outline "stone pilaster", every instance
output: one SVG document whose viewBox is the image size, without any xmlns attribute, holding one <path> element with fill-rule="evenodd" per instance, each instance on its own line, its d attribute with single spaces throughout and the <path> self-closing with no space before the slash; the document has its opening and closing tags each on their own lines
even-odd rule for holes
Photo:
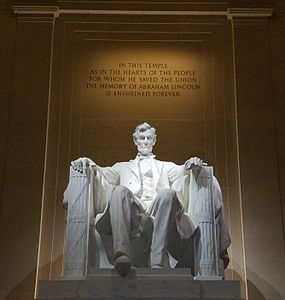
<svg viewBox="0 0 285 300">
<path fill-rule="evenodd" d="M 246 293 L 249 299 L 256 299 L 261 295 L 266 299 L 278 299 L 282 292 L 282 288 L 274 278 L 284 278 L 284 263 L 282 267 L 283 246 L 282 221 L 278 180 L 278 168 L 276 156 L 276 145 L 273 83 L 272 79 L 270 18 L 273 13 L 272 8 L 229 8 L 228 17 L 232 25 L 235 83 L 236 116 L 237 124 L 238 146 L 240 176 L 241 200 L 243 227 L 244 251 L 246 275 Z M 269 259 L 270 253 L 274 256 L 274 261 Z"/>
<path fill-rule="evenodd" d="M 41 213 L 45 168 L 46 145 L 50 92 L 54 22 L 58 12 L 57 7 L 33 7 L 21 6 L 13 8 L 16 15 L 15 50 L 13 70 L 13 75 L 7 134 L 5 171 L 3 175 L 3 183 L 1 227 L 1 256 L 6 258 L 1 262 L 2 272 L 1 288 L 5 299 L 33 299 L 37 268 L 38 246 L 39 242 Z"/>
</svg>

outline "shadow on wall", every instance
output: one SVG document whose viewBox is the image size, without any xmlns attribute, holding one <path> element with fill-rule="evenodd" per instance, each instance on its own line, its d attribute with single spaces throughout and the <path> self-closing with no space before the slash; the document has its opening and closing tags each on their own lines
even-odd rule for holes
<svg viewBox="0 0 285 300">
<path fill-rule="evenodd" d="M 275 288 L 259 276 L 256 273 L 252 272 L 248 269 L 248 277 L 249 277 L 260 284 L 258 285 L 263 287 L 263 290 L 267 290 L 267 295 L 271 295 L 270 296 L 264 296 L 257 286 L 251 281 L 247 279 L 248 291 L 249 291 L 248 300 L 285 300 L 285 295 L 282 296 L 276 288 Z M 231 269 L 227 269 L 226 274 L 226 280 L 231 280 L 231 279 L 240 281 L 241 285 L 241 288 L 242 296 L 245 297 L 245 288 L 246 287 L 242 286 L 244 281 L 243 280 L 241 276 L 235 270 Z M 233 277 L 231 277 L 231 271 Z"/>
<path fill-rule="evenodd" d="M 267 290 L 267 297 L 265 297 L 253 282 L 249 280 L 247 281 L 248 285 L 249 296 L 248 299 L 251 300 L 285 300 L 285 295 L 282 296 L 276 288 L 271 285 L 257 274 L 253 272 L 248 269 L 248 278 L 254 279 L 255 284 L 257 282 L 260 284 L 258 285 L 263 287 L 263 290 Z"/>
<path fill-rule="evenodd" d="M 32 271 L 27 277 L 11 290 L 4 299 L 5 300 L 30 300 L 34 299 L 34 292 L 35 282 L 36 270 Z M 21 272 L 21 270 L 18 271 Z"/>
<path fill-rule="evenodd" d="M 32 272 L 6 295 L 4 299 L 1 299 L 0 295 L 0 300 L 32 300 L 34 299 L 35 284 L 36 274 L 36 269 Z M 62 255 L 59 255 L 53 263 L 54 272 L 55 274 L 53 279 L 57 279 L 60 278 L 62 269 Z M 45 269 L 49 269 L 50 265 L 50 263 L 48 263 L 41 268 Z M 21 270 L 18 271 L 21 272 Z"/>
<path fill-rule="evenodd" d="M 248 280 L 247 282 L 248 286 L 249 296 L 249 300 L 267 300 L 258 289 L 252 282 Z"/>
</svg>

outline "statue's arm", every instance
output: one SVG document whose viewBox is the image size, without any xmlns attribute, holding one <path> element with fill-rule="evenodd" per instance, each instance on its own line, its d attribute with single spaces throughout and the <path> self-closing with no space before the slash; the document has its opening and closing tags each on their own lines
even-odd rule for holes
<svg viewBox="0 0 285 300">
<path fill-rule="evenodd" d="M 184 165 L 176 165 L 175 163 L 169 162 L 166 165 L 169 182 L 172 187 L 172 184 L 183 176 L 184 172 Z"/>
<path fill-rule="evenodd" d="M 120 178 L 118 171 L 113 167 L 102 167 L 97 164 L 89 158 L 85 157 L 81 157 L 71 162 L 71 165 L 74 170 L 82 174 L 86 173 L 85 172 L 89 167 L 94 171 L 97 176 L 95 177 L 98 177 L 103 176 L 106 181 L 110 184 L 115 185 L 117 185 L 119 181 L 119 176 Z"/>
<path fill-rule="evenodd" d="M 120 176 L 118 172 L 112 167 L 102 167 L 98 165 L 90 159 L 85 157 L 81 157 L 71 162 L 70 170 L 69 181 L 68 185 L 64 193 L 63 206 L 67 208 L 69 204 L 73 202 L 77 195 L 79 195 L 83 189 L 87 188 L 89 183 L 93 186 L 92 190 L 92 197 L 94 202 L 95 214 L 99 212 L 104 209 L 111 192 L 116 184 L 118 185 Z M 81 186 L 80 182 L 86 183 Z"/>
<path fill-rule="evenodd" d="M 95 168 L 94 168 L 99 176 L 102 176 L 107 183 L 115 186 L 119 184 L 120 179 L 120 175 L 118 171 L 113 167 L 99 167 L 97 164 Z"/>
<path fill-rule="evenodd" d="M 190 170 L 192 170 L 195 174 L 195 172 L 199 172 L 202 167 L 202 166 L 206 166 L 207 164 L 203 162 L 203 160 L 197 157 L 193 157 L 189 159 L 182 165 L 176 165 L 175 163 L 169 162 L 166 164 L 169 181 L 171 185 L 178 180 L 179 180 L 185 175 L 189 175 Z"/>
</svg>

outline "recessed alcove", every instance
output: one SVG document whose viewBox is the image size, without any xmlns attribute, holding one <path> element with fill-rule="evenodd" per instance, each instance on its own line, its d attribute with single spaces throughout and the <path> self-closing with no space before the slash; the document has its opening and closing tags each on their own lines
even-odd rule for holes
<svg viewBox="0 0 285 300">
<path fill-rule="evenodd" d="M 62 15 L 56 22 L 52 64 L 51 93 L 44 196 L 42 209 L 40 242 L 38 264 L 38 280 L 52 280 L 61 277 L 63 256 L 65 225 L 65 212 L 62 206 L 63 193 L 68 181 L 68 173 L 70 161 L 83 156 L 90 157 L 100 165 L 107 166 L 119 161 L 127 161 L 134 158 L 136 153 L 132 140 L 133 129 L 141 122 L 146 121 L 156 128 L 158 137 L 155 153 L 158 159 L 182 164 L 192 156 L 198 156 L 214 167 L 215 174 L 221 184 L 226 214 L 232 240 L 230 251 L 231 262 L 226 274 L 226 279 L 241 280 L 243 295 L 245 291 L 245 277 L 237 149 L 235 100 L 234 95 L 234 78 L 231 24 L 225 16 L 218 17 L 172 16 L 131 16 L 126 15 L 109 17 L 101 15 L 89 16 L 76 16 Z"/>
<path fill-rule="evenodd" d="M 134 128 L 140 121 L 147 121 L 157 128 L 158 140 L 155 150 L 158 159 L 182 163 L 192 155 L 200 156 L 212 166 L 222 188 L 227 219 L 232 239 L 230 251 L 231 264 L 226 272 L 226 278 L 240 280 L 243 298 L 251 300 L 281 300 L 285 297 L 284 233 L 285 157 L 284 153 L 285 73 L 285 5 L 283 0 L 261 1 L 191 1 L 116 1 L 76 0 L 18 1 L 2 0 L 0 5 L 1 43 L 1 76 L 0 189 L 1 284 L 0 298 L 11 300 L 29 300 L 34 298 L 40 282 L 51 286 L 61 277 L 65 229 L 65 211 L 62 207 L 63 193 L 67 184 L 70 161 L 80 156 L 89 156 L 101 165 L 110 165 L 117 161 L 132 159 L 136 153 L 131 137 Z M 95 72 L 111 70 L 116 86 L 106 86 L 107 81 Z M 186 72 L 192 86 L 180 88 L 169 86 L 184 81 Z M 139 87 L 134 84 L 157 84 L 157 80 L 164 84 L 163 88 Z M 97 89 L 94 84 L 103 80 L 103 85 Z M 87 288 L 92 287 L 91 282 L 85 282 Z M 149 271 L 140 269 L 141 275 Z M 172 272 L 189 272 L 181 269 Z"/>
</svg>

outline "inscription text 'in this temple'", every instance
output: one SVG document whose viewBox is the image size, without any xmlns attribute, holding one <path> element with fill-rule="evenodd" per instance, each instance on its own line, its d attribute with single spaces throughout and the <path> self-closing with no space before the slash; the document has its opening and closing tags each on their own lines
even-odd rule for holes
<svg viewBox="0 0 285 300">
<path fill-rule="evenodd" d="M 186 92 L 197 90 L 201 89 L 200 79 L 197 73 L 197 70 L 189 68 L 181 69 L 170 66 L 166 63 L 138 62 L 137 63 L 129 62 L 119 62 L 117 68 L 104 68 L 98 67 L 90 69 L 86 83 L 86 89 L 92 89 L 97 92 L 102 92 L 107 96 L 126 97 L 130 96 L 135 97 L 175 97 L 182 96 Z"/>
</svg>

